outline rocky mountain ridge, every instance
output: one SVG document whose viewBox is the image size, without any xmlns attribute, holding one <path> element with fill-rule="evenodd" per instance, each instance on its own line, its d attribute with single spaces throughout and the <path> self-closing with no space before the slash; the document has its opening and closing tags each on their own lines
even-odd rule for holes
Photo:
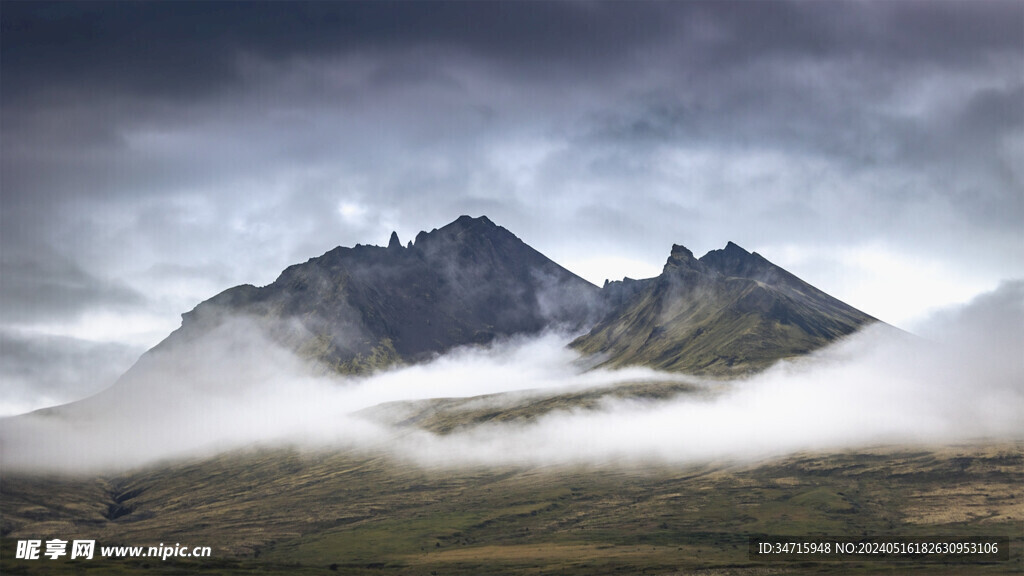
<svg viewBox="0 0 1024 576">
<path fill-rule="evenodd" d="M 153 350 L 169 352 L 212 331 L 229 318 L 243 316 L 253 320 L 276 342 L 329 372 L 364 374 L 396 364 L 424 361 L 460 346 L 488 344 L 496 339 L 557 329 L 582 334 L 571 346 L 606 366 L 644 365 L 664 370 L 712 375 L 731 375 L 759 370 L 779 359 L 804 354 L 852 332 L 875 319 L 825 294 L 760 256 L 729 242 L 724 249 L 714 250 L 699 259 L 683 246 L 674 245 L 661 275 L 650 279 L 608 282 L 600 289 L 554 262 L 484 216 L 463 216 L 442 228 L 420 233 L 404 247 L 395 232 L 386 246 L 339 247 L 306 262 L 287 267 L 273 283 L 262 288 L 244 284 L 222 292 L 183 315 L 183 325 Z"/>
<path fill-rule="evenodd" d="M 730 241 L 724 249 L 711 251 L 698 259 L 685 247 L 675 244 L 660 276 L 645 280 L 606 284 L 605 290 L 612 289 L 615 309 L 590 331 L 571 343 L 578 351 L 603 357 L 602 366 L 644 365 L 663 370 L 711 375 L 734 375 L 760 370 L 781 359 L 806 354 L 877 320 L 813 287 L 756 253 L 750 253 Z"/>
</svg>

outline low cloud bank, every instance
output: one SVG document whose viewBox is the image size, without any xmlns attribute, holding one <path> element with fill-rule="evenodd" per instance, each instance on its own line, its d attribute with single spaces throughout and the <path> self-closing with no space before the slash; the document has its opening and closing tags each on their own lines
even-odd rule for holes
<svg viewBox="0 0 1024 576">
<path fill-rule="evenodd" d="M 104 343 L 0 328 L 0 417 L 16 415 L 47 406 L 69 402 L 90 396 L 110 386 L 138 357 L 144 351 L 134 347 L 116 343 Z"/>
<path fill-rule="evenodd" d="M 697 384 L 715 390 L 714 394 L 685 394 L 664 401 L 607 399 L 596 409 L 557 410 L 527 422 L 484 424 L 443 435 L 372 419 L 364 409 L 390 402 L 517 392 L 485 401 L 492 405 L 630 382 L 685 379 L 640 368 L 612 371 L 582 369 L 577 354 L 565 348 L 566 337 L 553 334 L 504 342 L 485 349 L 461 349 L 430 362 L 353 380 L 318 376 L 297 358 L 262 338 L 251 322 L 240 318 L 174 354 L 150 353 L 116 386 L 87 401 L 54 410 L 0 421 L 3 468 L 9 470 L 113 471 L 178 458 L 200 457 L 242 447 L 288 445 L 363 451 L 381 451 L 424 465 L 666 462 L 759 458 L 809 449 L 839 449 L 880 443 L 915 444 L 1024 438 L 1024 283 L 1014 280 L 964 306 L 934 315 L 919 338 L 882 326 L 872 327 L 810 356 L 781 364 L 750 379 L 721 384 Z"/>
</svg>

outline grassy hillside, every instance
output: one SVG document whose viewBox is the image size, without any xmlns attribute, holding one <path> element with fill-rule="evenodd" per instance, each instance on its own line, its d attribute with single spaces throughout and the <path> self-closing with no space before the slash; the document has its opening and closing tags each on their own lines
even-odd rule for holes
<svg viewBox="0 0 1024 576">
<path fill-rule="evenodd" d="M 700 570 L 701 574 L 849 573 L 952 574 L 1013 574 L 1021 571 L 1020 537 L 1024 512 L 1019 486 L 1024 485 L 1024 460 L 1020 443 L 910 450 L 882 448 L 835 454 L 802 454 L 778 461 L 744 465 L 712 462 L 685 467 L 648 466 L 467 468 L 426 470 L 380 456 L 365 454 L 305 454 L 289 450 L 251 452 L 103 478 L 68 478 L 4 475 L 0 492 L 3 514 L 0 562 L 3 574 L 189 574 L 196 573 L 331 574 L 677 574 Z M 1012 536 L 1017 539 L 1011 561 L 985 564 L 887 563 L 855 561 L 814 563 L 756 562 L 747 557 L 747 538 L 755 535 L 860 537 L 865 536 L 934 537 Z M 119 559 L 83 561 L 13 560 L 17 538 L 94 538 L 100 543 L 148 546 L 162 543 L 213 546 L 213 557 L 206 561 Z"/>
<path fill-rule="evenodd" d="M 401 427 L 415 427 L 438 434 L 444 434 L 490 422 L 530 422 L 541 416 L 557 411 L 598 409 L 603 401 L 619 399 L 648 400 L 662 400 L 683 394 L 708 396 L 717 393 L 714 387 L 683 381 L 638 381 L 629 383 L 569 392 L 539 390 L 478 396 L 466 398 L 450 398 L 386 403 L 363 411 L 364 415 L 378 421 Z"/>
</svg>

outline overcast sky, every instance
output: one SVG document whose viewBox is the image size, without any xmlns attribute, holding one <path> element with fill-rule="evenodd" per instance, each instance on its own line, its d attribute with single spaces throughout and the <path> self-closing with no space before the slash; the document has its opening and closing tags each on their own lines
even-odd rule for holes
<svg viewBox="0 0 1024 576">
<path fill-rule="evenodd" d="M 973 1 L 936 2 L 319 3 L 179 2 L 86 3 L 2 2 L 0 66 L 0 178 L 0 374 L 10 406 L 34 407 L 100 388 L 180 323 L 179 314 L 231 285 L 271 283 L 283 268 L 344 244 L 385 244 L 392 229 L 404 240 L 465 215 L 486 215 L 559 263 L 592 281 L 656 275 L 676 242 L 700 254 L 733 241 L 876 317 L 911 330 L 932 312 L 1024 276 L 1024 3 Z"/>
</svg>

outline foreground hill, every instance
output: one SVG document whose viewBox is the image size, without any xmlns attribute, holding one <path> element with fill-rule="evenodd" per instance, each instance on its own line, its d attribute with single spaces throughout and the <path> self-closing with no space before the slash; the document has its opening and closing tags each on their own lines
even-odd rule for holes
<svg viewBox="0 0 1024 576">
<path fill-rule="evenodd" d="M 36 474 L 0 469 L 0 571 L 5 574 L 245 574 L 478 575 L 730 574 L 736 576 L 775 574 L 1019 574 L 1021 569 L 1020 528 L 1024 515 L 1018 488 L 1024 480 L 1024 446 L 1018 440 L 939 447 L 885 446 L 824 453 L 806 452 L 760 462 L 702 461 L 684 465 L 635 462 L 516 464 L 465 466 L 415 464 L 386 450 L 331 450 L 254 449 L 96 476 Z M 389 420 L 401 428 L 444 434 L 485 428 L 492 422 L 525 423 L 556 410 L 588 411 L 613 398 L 645 402 L 672 396 L 709 393 L 705 387 L 679 382 L 642 383 L 541 395 L 504 394 L 491 397 L 436 399 L 382 406 L 362 413 L 368 418 Z M 748 539 L 771 537 L 803 542 L 840 541 L 996 542 L 1009 552 L 1000 558 L 870 558 L 863 556 L 781 559 L 750 557 Z M 18 560 L 14 553 L 19 539 L 95 539 L 100 546 L 210 546 L 209 559 L 99 558 L 92 560 Z"/>
<path fill-rule="evenodd" d="M 473 575 L 726 574 L 745 576 L 772 574 L 1019 574 L 1021 569 L 1019 487 L 1024 480 L 1020 443 L 934 449 L 874 449 L 831 454 L 800 454 L 781 460 L 754 465 L 703 464 L 680 468 L 649 466 L 424 469 L 370 454 L 305 454 L 289 451 L 253 452 L 99 478 L 4 475 L 0 490 L 0 506 L 3 510 L 0 567 L 4 574 L 273 574 Z M 798 540 L 880 538 L 932 541 L 1015 538 L 1008 561 L 875 560 L 854 556 L 839 560 L 761 561 L 748 557 L 748 538 L 766 535 Z M 210 559 L 15 560 L 17 539 L 95 539 L 98 545 L 155 546 L 159 543 L 212 547 Z"/>
</svg>

